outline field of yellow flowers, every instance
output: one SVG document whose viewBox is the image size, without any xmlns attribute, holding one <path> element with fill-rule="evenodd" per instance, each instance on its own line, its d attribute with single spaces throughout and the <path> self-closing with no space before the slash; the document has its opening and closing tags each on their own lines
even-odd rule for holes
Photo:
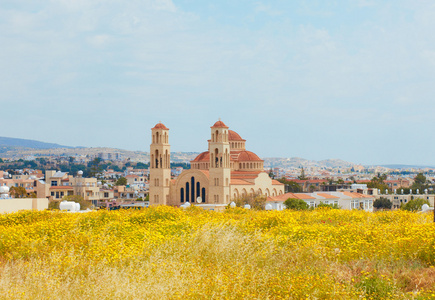
<svg viewBox="0 0 435 300">
<path fill-rule="evenodd" d="M 322 209 L 311 211 L 255 211 L 236 208 L 220 212 L 205 211 L 194 206 L 186 210 L 163 206 L 140 210 L 100 211 L 78 214 L 50 211 L 29 211 L 0 215 L 0 299 L 435 299 L 435 228 L 432 215 L 401 211 L 369 213 L 361 211 Z"/>
</svg>

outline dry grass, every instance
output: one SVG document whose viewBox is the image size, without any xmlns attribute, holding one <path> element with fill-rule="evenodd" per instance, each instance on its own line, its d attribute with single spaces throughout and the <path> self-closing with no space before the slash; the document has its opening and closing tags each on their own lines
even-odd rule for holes
<svg viewBox="0 0 435 300">
<path fill-rule="evenodd" d="M 22 235 L 16 236 L 11 232 L 9 238 L 33 250 L 25 252 L 24 247 L 10 248 L 16 244 L 7 241 L 8 236 L 0 236 L 0 299 L 307 299 L 435 299 L 435 269 L 431 261 L 404 253 L 399 259 L 387 255 L 372 257 L 365 255 L 356 259 L 350 249 L 348 254 L 344 244 L 341 249 L 331 253 L 328 244 L 321 239 L 307 236 L 299 237 L 299 231 L 294 233 L 300 240 L 271 238 L 270 233 L 279 226 L 284 228 L 288 218 L 293 227 L 304 222 L 313 227 L 313 222 L 320 216 L 311 216 L 314 220 L 308 220 L 298 212 L 273 214 L 235 210 L 228 213 L 212 213 L 193 210 L 187 212 L 167 208 L 138 212 L 101 213 L 85 216 L 62 216 L 16 215 L 14 220 L 21 220 L 12 225 L 11 218 L 0 220 L 5 229 L 14 227 Z M 45 219 L 64 220 L 64 227 L 69 229 L 68 234 L 56 236 L 57 243 L 51 244 L 47 230 L 41 232 Z M 384 213 L 377 216 L 385 223 L 385 216 L 395 221 L 400 220 L 422 224 L 427 230 L 426 221 L 417 216 L 412 220 L 408 217 L 389 215 Z M 356 222 L 372 222 L 375 216 L 352 212 Z M 41 235 L 33 239 L 25 235 L 27 230 Z M 137 228 L 145 228 L 144 235 L 137 239 Z M 323 217 L 339 213 L 325 211 Z M 113 250 L 127 255 L 114 256 Z M 345 212 L 339 212 L 346 218 L 353 218 Z M 102 248 L 109 245 L 114 245 L 109 249 Z M 290 237 L 290 233 L 286 232 L 285 237 Z M 334 227 L 324 227 L 329 231 Z M 135 226 L 128 227 L 133 221 Z M 416 245 L 410 244 L 415 249 Z"/>
</svg>

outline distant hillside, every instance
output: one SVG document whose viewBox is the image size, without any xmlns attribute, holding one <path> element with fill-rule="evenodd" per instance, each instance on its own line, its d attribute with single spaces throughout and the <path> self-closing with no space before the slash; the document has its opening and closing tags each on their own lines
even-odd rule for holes
<svg viewBox="0 0 435 300">
<path fill-rule="evenodd" d="M 12 147 L 26 148 L 39 149 L 45 149 L 66 148 L 72 148 L 74 147 L 65 146 L 53 143 L 47 143 L 34 140 L 23 139 L 4 137 L 0 137 L 0 148 L 6 149 L 10 149 Z"/>
<path fill-rule="evenodd" d="M 434 166 L 428 166 L 416 165 L 412 165 L 394 164 L 390 164 L 388 165 L 382 165 L 380 166 L 392 169 L 421 169 L 430 168 L 434 168 Z"/>
<path fill-rule="evenodd" d="M 302 158 L 296 157 L 292 157 L 290 158 L 264 158 L 264 164 L 265 168 L 271 168 L 275 167 L 286 168 L 314 167 L 333 168 L 348 168 L 353 166 L 353 163 L 344 161 L 339 159 L 329 159 L 320 161 L 310 160 Z"/>
</svg>

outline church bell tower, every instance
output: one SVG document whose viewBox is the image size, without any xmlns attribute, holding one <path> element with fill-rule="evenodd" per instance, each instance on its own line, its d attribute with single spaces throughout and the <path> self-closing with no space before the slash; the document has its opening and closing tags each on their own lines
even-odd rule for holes
<svg viewBox="0 0 435 300">
<path fill-rule="evenodd" d="M 149 197 L 150 205 L 165 205 L 169 202 L 170 186 L 171 179 L 170 156 L 169 134 L 169 130 L 163 123 L 158 123 L 152 129 L 152 143 L 150 146 L 150 169 L 149 192 Z"/>
<path fill-rule="evenodd" d="M 209 175 L 209 193 L 208 202 L 211 204 L 229 204 L 230 200 L 230 178 L 231 174 L 230 159 L 230 151 L 228 127 L 220 120 L 211 127 L 211 139 L 209 143 L 210 162 Z"/>
</svg>

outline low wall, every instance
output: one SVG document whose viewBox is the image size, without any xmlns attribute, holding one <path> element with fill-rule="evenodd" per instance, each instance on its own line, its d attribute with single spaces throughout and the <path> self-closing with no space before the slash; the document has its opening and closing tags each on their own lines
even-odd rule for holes
<svg viewBox="0 0 435 300">
<path fill-rule="evenodd" d="M 44 198 L 16 198 L 12 199 L 0 199 L 0 213 L 7 213 L 16 212 L 20 210 L 43 210 L 48 208 L 48 199 Z"/>
</svg>

